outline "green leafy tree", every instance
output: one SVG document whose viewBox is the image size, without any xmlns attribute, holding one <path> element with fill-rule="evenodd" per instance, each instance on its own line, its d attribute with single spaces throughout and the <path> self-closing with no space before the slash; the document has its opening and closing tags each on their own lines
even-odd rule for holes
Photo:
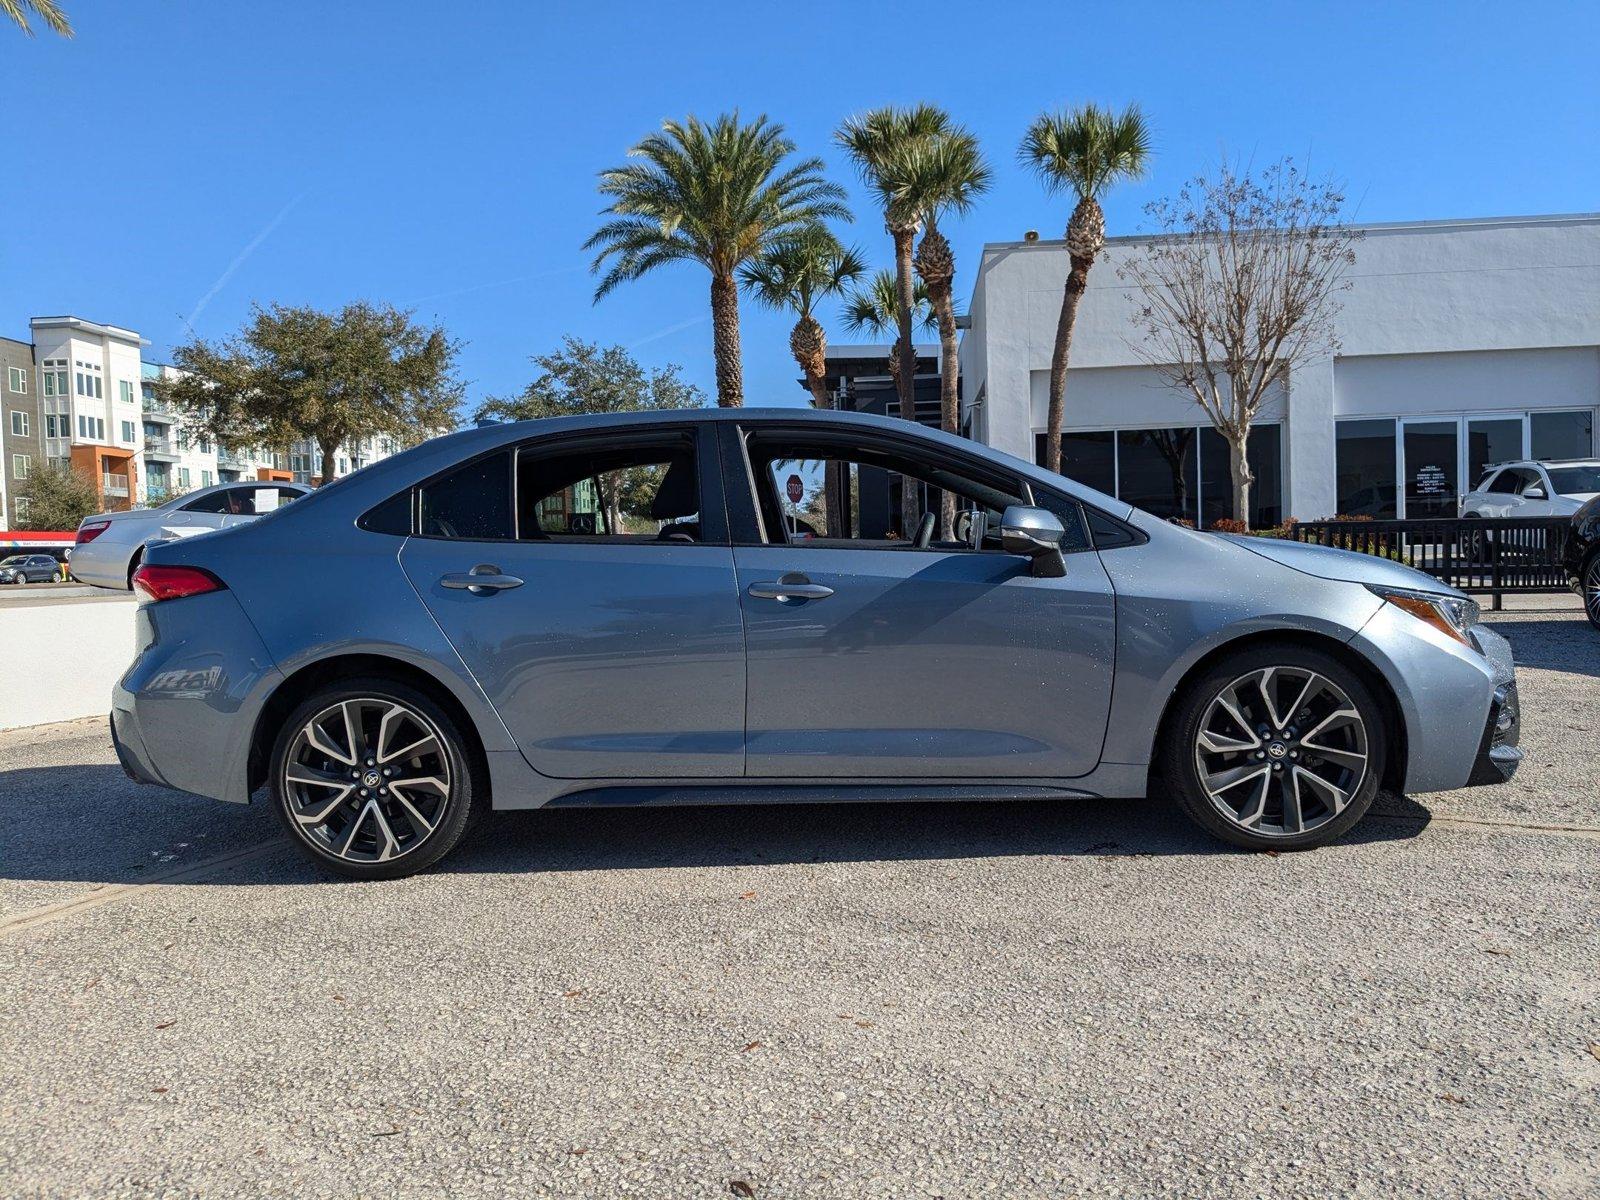
<svg viewBox="0 0 1600 1200">
<path fill-rule="evenodd" d="M 597 301 L 623 282 L 636 280 L 668 262 L 700 262 L 711 274 L 710 294 L 718 404 L 729 408 L 743 405 L 737 271 L 777 241 L 831 218 L 849 219 L 842 189 L 822 178 L 822 160 L 812 157 L 785 164 L 796 145 L 763 115 L 746 125 L 735 111 L 707 124 L 692 116 L 682 122 L 671 121 L 633 147 L 629 155 L 642 161 L 601 172 L 598 190 L 612 201 L 603 212 L 611 216 L 584 245 L 597 252 L 591 269 L 603 273 L 594 297 Z"/>
<path fill-rule="evenodd" d="M 28 13 L 33 13 L 48 27 L 59 35 L 70 38 L 74 31 L 63 9 L 53 0 L 0 0 L 0 12 L 10 19 L 29 36 L 33 36 L 33 31 L 28 19 Z"/>
<path fill-rule="evenodd" d="M 826 389 L 826 334 L 815 314 L 816 304 L 822 299 L 845 295 L 846 289 L 866 272 L 865 261 L 857 250 L 845 247 L 824 226 L 813 226 L 773 244 L 757 259 L 745 264 L 739 275 L 748 292 L 769 309 L 791 311 L 798 317 L 790 336 L 790 348 L 817 408 L 832 408 L 832 400 Z"/>
<path fill-rule="evenodd" d="M 1060 471 L 1064 394 L 1071 342 L 1080 301 L 1087 286 L 1088 275 L 1105 243 L 1105 219 L 1100 200 L 1115 182 L 1142 176 L 1151 156 L 1151 133 L 1141 110 L 1132 104 L 1119 114 L 1091 103 L 1074 109 L 1040 115 L 1027 130 L 1018 153 L 1021 159 L 1034 168 L 1049 192 L 1067 191 L 1077 199 L 1066 229 L 1066 244 L 1070 260 L 1051 361 L 1045 466 Z"/>
<path fill-rule="evenodd" d="M 452 429 L 463 388 L 454 375 L 458 346 L 439 328 L 417 324 L 409 311 L 359 301 L 332 313 L 309 307 L 256 306 L 241 332 L 220 343 L 197 339 L 174 350 L 178 376 L 159 382 L 158 393 L 183 413 L 190 434 L 209 437 L 230 451 L 310 440 L 322 454 L 324 482 L 331 478 L 339 449 L 362 437 L 385 434 L 408 444 Z"/>
<path fill-rule="evenodd" d="M 74 531 L 84 518 L 102 512 L 101 501 L 92 480 L 69 467 L 48 464 L 34 467 L 18 494 L 28 499 L 27 516 L 19 525 L 23 529 L 43 531 Z"/>
<path fill-rule="evenodd" d="M 488 399 L 475 411 L 474 418 L 517 421 L 596 413 L 679 410 L 705 407 L 708 399 L 703 390 L 681 379 L 676 363 L 648 370 L 621 346 L 602 347 L 567 335 L 560 350 L 531 358 L 540 373 L 518 396 Z M 596 481 L 597 498 L 605 509 L 610 529 L 622 529 L 625 516 L 641 520 L 650 512 L 663 472 L 653 465 L 614 472 Z"/>
</svg>

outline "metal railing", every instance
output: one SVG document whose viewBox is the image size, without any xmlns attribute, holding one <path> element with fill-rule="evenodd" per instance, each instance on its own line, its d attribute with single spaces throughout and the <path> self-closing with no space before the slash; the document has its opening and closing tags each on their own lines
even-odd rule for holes
<svg viewBox="0 0 1600 1200">
<path fill-rule="evenodd" d="M 1407 564 L 1467 593 L 1490 593 L 1497 610 L 1504 594 L 1556 593 L 1570 590 L 1562 559 L 1570 523 L 1567 517 L 1547 518 L 1444 518 L 1440 519 L 1300 522 L 1292 528 L 1294 540 L 1382 556 Z"/>
<path fill-rule="evenodd" d="M 109 495 L 125 496 L 129 494 L 128 476 L 124 474 L 102 473 L 101 478 L 102 492 Z"/>
</svg>

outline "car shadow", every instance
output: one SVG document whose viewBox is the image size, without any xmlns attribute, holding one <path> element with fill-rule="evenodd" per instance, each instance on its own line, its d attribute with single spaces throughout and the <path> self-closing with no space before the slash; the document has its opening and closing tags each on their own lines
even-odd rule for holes
<svg viewBox="0 0 1600 1200">
<path fill-rule="evenodd" d="M 565 808 L 491 814 L 475 837 L 433 869 L 440 873 L 503 873 L 1044 856 L 1108 858 L 1247 854 L 1222 844 L 1191 825 L 1165 796 L 1144 799 L 640 808 Z M 292 852 L 263 796 L 250 806 L 234 806 L 132 783 L 111 765 L 14 769 L 0 777 L 0 817 L 16 835 L 0 846 L 0 883 L 79 882 L 107 885 L 147 882 L 238 849 L 279 843 L 283 849 L 237 869 L 220 869 L 184 883 L 199 885 L 319 883 L 338 879 Z M 1406 797 L 1380 797 L 1373 814 L 1340 840 L 1344 845 L 1413 839 L 1432 819 L 1427 809 Z"/>
<path fill-rule="evenodd" d="M 1600 630 L 1596 630 L 1581 613 L 1573 613 L 1564 619 L 1498 620 L 1486 616 L 1484 623 L 1506 638 L 1511 644 L 1515 663 L 1520 668 L 1541 669 L 1600 678 Z"/>
</svg>

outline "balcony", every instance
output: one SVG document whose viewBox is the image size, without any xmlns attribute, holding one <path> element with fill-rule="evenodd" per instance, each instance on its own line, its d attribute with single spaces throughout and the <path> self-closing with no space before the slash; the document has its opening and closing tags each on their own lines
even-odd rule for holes
<svg viewBox="0 0 1600 1200">
<path fill-rule="evenodd" d="M 129 477 L 125 474 L 101 473 L 101 490 L 103 494 L 108 496 L 127 497 L 129 493 Z"/>
<path fill-rule="evenodd" d="M 142 411 L 145 419 L 169 424 L 175 423 L 181 418 L 175 409 L 156 400 L 145 398 L 142 404 Z"/>
<path fill-rule="evenodd" d="M 144 451 L 147 458 L 156 461 L 177 461 L 178 455 L 169 439 L 146 436 L 144 440 Z"/>
<path fill-rule="evenodd" d="M 219 448 L 217 452 L 217 461 L 219 469 L 230 470 L 243 470 L 247 465 L 236 452 Z"/>
</svg>

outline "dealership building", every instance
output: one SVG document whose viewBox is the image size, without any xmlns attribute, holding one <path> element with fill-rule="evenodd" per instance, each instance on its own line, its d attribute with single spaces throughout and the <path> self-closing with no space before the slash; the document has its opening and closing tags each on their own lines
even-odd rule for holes
<svg viewBox="0 0 1600 1200">
<path fill-rule="evenodd" d="M 1265 406 L 1252 432 L 1249 456 L 1257 479 L 1253 519 L 1258 525 L 1341 513 L 1414 517 L 1456 513 L 1456 498 L 1475 483 L 1485 464 L 1518 457 L 1563 458 L 1593 456 L 1600 395 L 1600 214 L 1365 225 L 1336 323 L 1339 347 L 1335 356 L 1299 367 Z M 1090 276 L 1075 332 L 1065 397 L 1064 472 L 1160 515 L 1210 521 L 1230 514 L 1227 448 L 1187 391 L 1173 388 L 1135 352 L 1134 290 L 1119 277 L 1117 266 L 1139 252 L 1144 238 L 1111 238 Z M 1002 450 L 1038 460 L 1046 425 L 1050 357 L 1068 261 L 1064 242 L 1031 238 L 985 245 L 969 307 L 961 353 L 964 432 Z"/>
</svg>

